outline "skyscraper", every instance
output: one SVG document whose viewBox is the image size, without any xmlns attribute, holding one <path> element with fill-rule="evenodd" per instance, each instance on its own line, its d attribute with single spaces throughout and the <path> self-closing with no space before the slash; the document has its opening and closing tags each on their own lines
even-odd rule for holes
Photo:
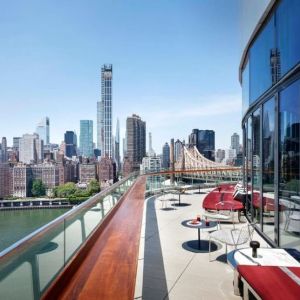
<svg viewBox="0 0 300 300">
<path fill-rule="evenodd" d="M 66 131 L 64 136 L 65 148 L 65 156 L 71 158 L 77 154 L 77 138 L 76 134 L 72 131 Z"/>
<path fill-rule="evenodd" d="M 236 133 L 234 133 L 231 137 L 231 148 L 236 150 L 236 154 L 239 153 L 240 144 L 239 139 L 239 135 Z"/>
<path fill-rule="evenodd" d="M 93 157 L 93 121 L 91 120 L 80 120 L 80 149 L 81 155 L 82 155 L 86 157 Z"/>
<path fill-rule="evenodd" d="M 214 160 L 215 148 L 215 132 L 212 130 L 199 130 L 199 139 L 198 141 L 199 145 L 197 147 L 200 153 L 204 155 L 207 158 L 211 160 Z"/>
<path fill-rule="evenodd" d="M 214 160 L 215 146 L 215 132 L 212 130 L 205 130 L 193 129 L 191 134 L 189 136 L 189 145 L 192 146 L 196 146 L 199 152 L 205 156 L 207 158 L 211 160 Z"/>
<path fill-rule="evenodd" d="M 183 143 L 178 139 L 177 139 L 174 146 L 174 158 L 175 162 L 179 160 L 183 149 Z"/>
<path fill-rule="evenodd" d="M 101 150 L 101 156 L 107 156 L 112 159 L 112 146 L 113 148 L 112 141 L 112 65 L 103 65 L 101 69 L 101 101 L 97 102 L 97 148 Z"/>
<path fill-rule="evenodd" d="M 120 132 L 119 123 L 119 119 L 117 119 L 116 131 L 115 142 L 115 159 L 117 167 L 118 171 L 120 167 Z"/>
<path fill-rule="evenodd" d="M 50 121 L 48 117 L 45 117 L 38 123 L 36 128 L 36 132 L 39 136 L 39 137 L 42 141 L 43 139 L 44 145 L 49 145 L 50 141 Z"/>
<path fill-rule="evenodd" d="M 132 162 L 133 170 L 139 170 L 139 166 L 142 162 L 142 158 L 146 156 L 146 122 L 142 121 L 142 119 L 137 115 L 133 114 L 132 117 L 128 117 L 126 122 L 127 142 L 127 155 L 128 159 Z"/>
<path fill-rule="evenodd" d="M 2 140 L 0 150 L 1 148 L 0 153 L 1 151 L 0 156 L 0 162 L 6 162 L 8 158 L 7 151 L 7 141 L 6 137 L 2 137 Z"/>
<path fill-rule="evenodd" d="M 19 158 L 20 162 L 27 163 L 25 164 L 35 163 L 43 160 L 43 140 L 39 138 L 39 134 L 24 134 L 20 140 L 19 143 Z"/>
<path fill-rule="evenodd" d="M 167 169 L 169 169 L 170 165 L 170 147 L 168 143 L 166 142 L 163 147 L 162 150 L 162 168 Z"/>
<path fill-rule="evenodd" d="M 151 157 L 155 156 L 155 152 L 152 147 L 152 135 L 150 131 L 149 134 L 149 143 L 148 156 Z"/>
</svg>

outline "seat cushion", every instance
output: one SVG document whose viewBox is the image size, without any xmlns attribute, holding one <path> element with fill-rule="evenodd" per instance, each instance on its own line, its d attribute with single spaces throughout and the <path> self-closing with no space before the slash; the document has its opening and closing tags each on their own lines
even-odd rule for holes
<svg viewBox="0 0 300 300">
<path fill-rule="evenodd" d="M 300 281 L 300 267 L 293 267 L 285 268 L 284 270 L 288 269 L 285 273 L 280 267 L 272 266 L 253 266 L 239 265 L 237 269 L 239 273 L 261 298 L 265 300 L 274 300 L 272 299 L 281 300 L 296 300 L 300 299 L 300 285 L 295 281 L 287 274 L 290 270 Z"/>
</svg>

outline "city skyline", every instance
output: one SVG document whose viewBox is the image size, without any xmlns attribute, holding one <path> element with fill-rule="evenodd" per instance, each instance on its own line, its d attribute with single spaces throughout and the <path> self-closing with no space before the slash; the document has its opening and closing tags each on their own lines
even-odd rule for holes
<svg viewBox="0 0 300 300">
<path fill-rule="evenodd" d="M 148 131 L 152 133 L 153 147 L 156 152 L 160 152 L 161 146 L 167 139 L 186 139 L 192 128 L 213 129 L 216 133 L 216 148 L 226 148 L 232 132 L 240 133 L 241 99 L 236 70 L 239 62 L 238 43 L 238 28 L 237 2 L 232 0 L 218 2 L 220 10 L 216 12 L 214 4 L 191 0 L 187 6 L 176 0 L 171 5 L 165 0 L 159 4 L 134 2 L 134 9 L 119 1 L 108 3 L 92 1 L 88 6 L 82 3 L 76 3 L 70 12 L 68 4 L 46 2 L 42 5 L 33 1 L 7 4 L 5 8 L 5 14 L 1 21 L 0 34 L 8 41 L 2 49 L 1 65 L 6 72 L 0 75 L 0 97 L 3 106 L 0 113 L 1 127 L 6 128 L 5 132 L 1 131 L 0 135 L 7 137 L 10 145 L 13 137 L 34 132 L 36 123 L 45 115 L 51 119 L 51 142 L 60 143 L 63 139 L 65 131 L 71 130 L 79 133 L 79 119 L 90 119 L 96 124 L 96 103 L 99 99 L 99 70 L 104 63 L 111 63 L 114 67 L 114 85 L 113 132 L 115 132 L 116 118 L 120 119 L 120 138 L 125 137 L 126 117 L 135 113 L 148 123 Z M 97 18 L 100 11 L 106 11 L 101 19 Z M 139 11 L 135 20 L 132 16 L 135 10 Z M 18 108 L 8 115 L 12 107 Z M 95 128 L 93 141 L 97 141 Z M 104 24 L 109 24 L 109 31 L 105 28 Z M 186 106 L 187 98 L 192 105 Z M 208 55 L 212 60 L 202 59 Z M 211 29 L 212 17 L 215 22 Z M 223 21 L 227 23 L 226 27 L 222 26 Z M 156 18 L 156 25 L 151 21 Z M 9 122 L 10 126 L 4 126 Z"/>
</svg>

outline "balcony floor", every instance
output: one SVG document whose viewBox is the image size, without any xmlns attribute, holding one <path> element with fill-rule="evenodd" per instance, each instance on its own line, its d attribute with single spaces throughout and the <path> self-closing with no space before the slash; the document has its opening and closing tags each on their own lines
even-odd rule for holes
<svg viewBox="0 0 300 300">
<path fill-rule="evenodd" d="M 173 195 L 169 194 L 161 196 L 153 196 L 145 200 L 143 223 L 140 244 L 139 259 L 135 293 L 135 299 L 198 299 L 242 299 L 233 294 L 233 271 L 230 266 L 226 263 L 225 252 L 225 246 L 218 244 L 218 249 L 211 253 L 212 262 L 209 262 L 208 252 L 192 252 L 186 249 L 186 242 L 192 240 L 197 240 L 197 229 L 184 227 L 181 223 L 185 220 L 195 218 L 197 214 L 202 215 L 203 211 L 202 206 L 202 202 L 206 191 L 202 190 L 200 196 L 197 190 L 181 195 L 181 202 L 187 204 L 183 206 L 174 206 L 178 201 L 170 201 L 167 208 L 163 209 L 162 203 L 159 199 L 178 199 L 178 195 Z M 255 233 L 254 239 L 259 240 L 262 247 L 267 247 L 267 244 Z M 208 240 L 208 233 L 201 231 L 201 240 Z M 228 227 L 232 229 L 232 224 L 222 224 L 222 228 Z M 233 247 L 228 247 L 228 251 L 232 251 Z M 243 246 L 248 248 L 248 243 Z M 243 225 L 241 222 L 237 227 Z"/>
</svg>

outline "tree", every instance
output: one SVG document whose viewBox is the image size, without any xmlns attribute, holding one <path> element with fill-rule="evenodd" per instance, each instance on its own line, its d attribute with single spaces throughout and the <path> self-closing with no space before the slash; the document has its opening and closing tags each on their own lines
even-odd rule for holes
<svg viewBox="0 0 300 300">
<path fill-rule="evenodd" d="M 76 191 L 77 190 L 76 187 L 75 183 L 71 182 L 69 182 L 67 183 L 59 186 L 54 189 L 54 194 L 56 197 L 60 197 L 65 198 L 72 196 Z"/>
<path fill-rule="evenodd" d="M 33 181 L 32 186 L 31 192 L 34 197 L 38 197 L 43 196 L 46 194 L 46 188 L 42 181 L 43 180 L 38 179 Z"/>
<path fill-rule="evenodd" d="M 99 183 L 96 179 L 92 179 L 89 183 L 87 190 L 88 190 L 89 195 L 92 195 L 98 193 L 100 191 L 100 187 Z"/>
</svg>

